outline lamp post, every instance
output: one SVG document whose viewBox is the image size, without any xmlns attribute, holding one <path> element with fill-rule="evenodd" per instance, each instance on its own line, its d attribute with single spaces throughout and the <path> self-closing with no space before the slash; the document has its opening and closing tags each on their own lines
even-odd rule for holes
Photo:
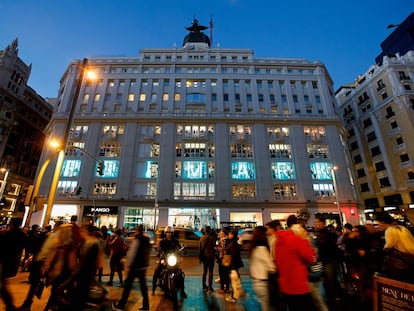
<svg viewBox="0 0 414 311">
<path fill-rule="evenodd" d="M 338 209 L 339 217 L 340 226 L 342 227 L 342 222 L 343 224 L 342 217 L 341 207 L 340 205 L 338 193 L 338 189 L 336 180 L 335 171 L 335 170 L 339 169 L 336 166 L 332 166 L 331 171 L 334 187 L 336 199 L 337 209 Z"/>
<path fill-rule="evenodd" d="M 68 141 L 70 130 L 72 125 L 76 107 L 80 92 L 80 91 L 85 74 L 88 62 L 88 58 L 84 58 L 80 68 L 80 73 L 76 85 L 75 91 L 70 109 L 68 118 L 65 126 L 64 135 L 62 141 L 62 147 L 59 151 L 54 173 L 48 196 L 46 211 L 44 216 L 43 223 L 47 225 L 49 223 L 51 215 L 54 200 L 63 163 L 65 155 L 65 151 Z"/>
</svg>

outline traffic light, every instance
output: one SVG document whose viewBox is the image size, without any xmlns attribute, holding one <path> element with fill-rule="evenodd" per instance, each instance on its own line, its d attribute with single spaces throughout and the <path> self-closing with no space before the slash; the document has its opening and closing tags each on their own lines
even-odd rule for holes
<svg viewBox="0 0 414 311">
<path fill-rule="evenodd" d="M 80 195 L 82 191 L 82 188 L 80 187 L 78 187 L 76 191 L 76 195 Z"/>
<path fill-rule="evenodd" d="M 99 161 L 97 167 L 97 173 L 100 175 L 98 176 L 103 176 L 104 174 L 104 165 L 103 161 Z"/>
</svg>

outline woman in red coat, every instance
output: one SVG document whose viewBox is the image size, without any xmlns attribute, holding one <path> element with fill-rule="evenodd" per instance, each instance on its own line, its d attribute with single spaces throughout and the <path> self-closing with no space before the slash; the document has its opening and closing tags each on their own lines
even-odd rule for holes
<svg viewBox="0 0 414 311">
<path fill-rule="evenodd" d="M 308 282 L 308 267 L 316 262 L 316 254 L 310 242 L 306 237 L 295 234 L 289 227 L 296 223 L 294 218 L 290 216 L 287 221 L 289 229 L 276 232 L 275 259 L 276 266 L 278 271 L 278 279 L 281 292 L 289 308 L 289 311 L 297 311 L 305 310 L 312 311 L 316 309 L 312 299 L 311 292 Z"/>
</svg>

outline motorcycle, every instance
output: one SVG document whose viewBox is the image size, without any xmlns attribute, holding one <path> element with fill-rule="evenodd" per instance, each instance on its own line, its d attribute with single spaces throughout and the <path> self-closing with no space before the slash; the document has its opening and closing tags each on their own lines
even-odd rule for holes
<svg viewBox="0 0 414 311">
<path fill-rule="evenodd" d="M 157 270 L 159 269 L 160 271 L 154 273 L 152 291 L 153 289 L 153 295 L 156 288 L 158 285 L 164 292 L 164 296 L 168 298 L 172 301 L 174 311 L 178 309 L 178 292 L 181 292 L 181 297 L 186 299 L 186 295 L 184 289 L 185 274 L 180 267 L 180 259 L 179 254 L 181 254 L 184 248 L 183 246 L 178 252 L 171 252 L 166 254 L 160 253 L 160 258 L 158 262 L 159 266 Z"/>
</svg>

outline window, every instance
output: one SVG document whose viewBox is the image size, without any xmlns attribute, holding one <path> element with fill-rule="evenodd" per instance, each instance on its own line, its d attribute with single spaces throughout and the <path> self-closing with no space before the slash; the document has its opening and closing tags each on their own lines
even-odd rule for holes
<svg viewBox="0 0 414 311">
<path fill-rule="evenodd" d="M 185 143 L 184 146 L 184 157 L 206 157 L 207 154 L 206 145 L 207 147 L 206 143 Z"/>
<path fill-rule="evenodd" d="M 272 162 L 271 166 L 272 174 L 272 179 L 285 180 L 290 180 L 295 179 L 295 175 L 294 164 L 290 162 Z"/>
<path fill-rule="evenodd" d="M 94 102 L 98 102 L 100 99 L 101 96 L 99 93 L 95 94 L 94 101 Z"/>
<path fill-rule="evenodd" d="M 406 162 L 410 160 L 408 154 L 406 153 L 402 154 L 400 156 L 401 163 L 402 163 Z"/>
<path fill-rule="evenodd" d="M 319 140 L 323 137 L 325 137 L 325 128 L 323 127 L 304 127 L 304 133 L 306 137 L 312 137 L 312 140 Z"/>
<path fill-rule="evenodd" d="M 96 172 L 95 176 L 97 177 L 108 178 L 117 178 L 119 174 L 119 160 L 103 160 L 104 166 L 103 172 L 103 176 L 100 176 L 97 171 L 98 167 L 98 163 L 96 163 Z"/>
<path fill-rule="evenodd" d="M 390 124 L 392 129 L 398 128 L 398 123 L 396 121 L 392 121 L 394 122 L 390 122 L 392 123 Z"/>
<path fill-rule="evenodd" d="M 182 164 L 182 168 L 181 177 L 184 179 L 207 179 L 208 175 L 207 162 L 203 161 L 183 161 Z"/>
<path fill-rule="evenodd" d="M 353 150 L 357 150 L 358 148 L 358 143 L 355 141 L 351 143 L 350 146 L 350 150 L 352 151 Z"/>
<path fill-rule="evenodd" d="M 61 171 L 61 176 L 64 177 L 78 177 L 81 167 L 81 160 L 65 160 Z"/>
<path fill-rule="evenodd" d="M 362 184 L 361 185 L 361 192 L 369 192 L 370 190 L 368 184 L 369 183 L 364 183 Z"/>
<path fill-rule="evenodd" d="M 197 93 L 191 93 L 186 95 L 186 99 L 188 103 L 205 103 L 206 101 L 206 99 L 205 94 Z"/>
<path fill-rule="evenodd" d="M 368 142 L 370 142 L 374 140 L 376 140 L 376 136 L 375 132 L 371 132 L 367 134 L 367 138 Z"/>
<path fill-rule="evenodd" d="M 389 181 L 388 177 L 383 177 L 385 178 L 381 178 L 379 179 L 380 187 L 380 188 L 391 187 L 391 185 Z"/>
<path fill-rule="evenodd" d="M 135 98 L 135 94 L 131 93 L 129 93 L 128 96 L 128 100 L 129 102 L 133 102 Z"/>
<path fill-rule="evenodd" d="M 99 182 L 94 184 L 93 195 L 97 195 L 109 197 L 116 194 L 117 187 L 115 182 Z"/>
<path fill-rule="evenodd" d="M 158 176 L 158 162 L 154 161 L 146 161 L 145 164 L 144 176 L 142 177 L 146 178 L 157 178 Z"/>
<path fill-rule="evenodd" d="M 375 163 L 376 172 L 382 171 L 386 169 L 385 166 L 385 165 L 383 161 L 382 161 Z"/>
<path fill-rule="evenodd" d="M 358 155 L 354 156 L 354 164 L 361 163 L 362 161 L 361 155 Z"/>
<path fill-rule="evenodd" d="M 372 125 L 372 122 L 370 118 L 367 118 L 367 119 L 363 121 L 364 128 L 366 128 Z"/>
<path fill-rule="evenodd" d="M 365 177 L 366 175 L 365 171 L 362 167 L 361 169 L 358 169 L 357 172 L 357 176 L 358 178 Z"/>
<path fill-rule="evenodd" d="M 232 172 L 232 179 L 241 180 L 248 180 L 255 179 L 255 168 L 254 163 L 248 162 L 232 162 L 231 166 Z"/>
<path fill-rule="evenodd" d="M 231 154 L 232 158 L 252 158 L 253 156 L 253 149 L 251 144 L 241 143 L 234 143 L 232 144 L 231 145 Z"/>
<path fill-rule="evenodd" d="M 146 94 L 145 93 L 141 93 L 139 97 L 139 101 L 142 102 L 146 100 Z"/>
<path fill-rule="evenodd" d="M 248 183 L 245 183 L 241 184 L 233 184 L 232 189 L 233 198 L 239 198 L 237 199 L 244 198 L 253 198 L 256 196 L 255 185 L 256 184 Z"/>
<path fill-rule="evenodd" d="M 308 157 L 311 158 L 316 158 L 314 159 L 323 158 L 327 158 L 328 156 L 328 146 L 325 144 L 309 144 L 307 145 L 307 149 Z"/>
<path fill-rule="evenodd" d="M 167 93 L 163 93 L 163 98 L 162 98 L 164 102 L 165 102 L 169 100 L 169 94 Z"/>
<path fill-rule="evenodd" d="M 109 157 L 119 157 L 121 153 L 121 143 L 119 142 L 111 142 L 103 141 L 101 144 L 100 148 L 100 152 L 99 154 L 100 156 Z"/>
<path fill-rule="evenodd" d="M 82 102 L 82 104 L 87 104 L 89 100 L 90 95 L 88 94 L 84 94 Z"/>
<path fill-rule="evenodd" d="M 381 154 L 381 151 L 379 146 L 374 146 L 376 147 L 371 148 L 371 156 L 373 157 L 377 155 Z"/>
<path fill-rule="evenodd" d="M 332 174 L 331 169 L 332 165 L 330 163 L 324 162 L 312 162 L 314 163 L 310 163 L 310 168 L 312 175 L 312 179 L 317 180 L 332 180 Z"/>
<path fill-rule="evenodd" d="M 403 144 L 404 142 L 402 137 L 398 137 L 397 139 L 396 137 L 396 141 L 397 145 Z"/>
<path fill-rule="evenodd" d="M 291 158 L 291 146 L 288 144 L 269 144 L 269 149 L 270 157 L 273 158 L 283 159 L 287 159 Z"/>
<path fill-rule="evenodd" d="M 314 195 L 316 198 L 320 198 L 329 197 L 333 196 L 334 192 L 333 186 L 332 184 L 324 183 L 314 183 L 313 186 Z"/>
<path fill-rule="evenodd" d="M 292 183 L 278 183 L 280 184 L 274 183 L 276 184 L 273 184 L 274 195 L 276 199 L 287 199 L 296 197 L 296 185 Z"/>
</svg>

